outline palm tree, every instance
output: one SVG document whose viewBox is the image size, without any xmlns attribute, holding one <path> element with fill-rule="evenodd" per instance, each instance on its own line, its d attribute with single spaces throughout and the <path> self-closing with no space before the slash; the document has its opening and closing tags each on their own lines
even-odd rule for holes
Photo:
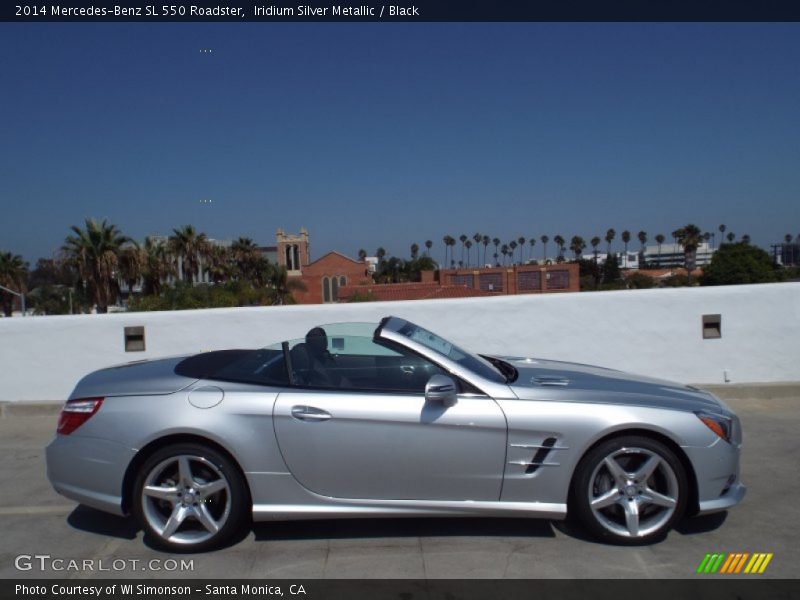
<svg viewBox="0 0 800 600">
<path fill-rule="evenodd" d="M 378 260 L 378 264 L 382 263 L 386 255 L 386 251 L 383 247 L 379 247 L 376 251 L 376 256 Z"/>
<path fill-rule="evenodd" d="M 565 240 L 560 234 L 559 234 L 554 237 L 554 241 L 557 245 L 559 249 L 559 256 L 563 259 Z"/>
<path fill-rule="evenodd" d="M 503 264 L 506 265 L 507 263 L 506 259 L 509 251 L 509 249 L 508 245 L 504 244 L 501 247 L 501 253 L 503 256 L 504 260 Z"/>
<path fill-rule="evenodd" d="M 621 235 L 621 238 L 624 244 L 624 250 L 625 254 L 624 259 L 624 265 L 626 269 L 628 266 L 628 245 L 631 238 L 631 234 L 629 230 L 624 230 Z"/>
<path fill-rule="evenodd" d="M 639 231 L 637 235 L 638 240 L 640 241 L 642 254 L 644 254 L 647 240 L 647 233 L 644 231 Z"/>
<path fill-rule="evenodd" d="M 132 296 L 134 287 L 142 278 L 146 267 L 147 257 L 146 253 L 134 240 L 123 245 L 120 249 L 118 258 L 119 266 L 119 274 L 122 280 L 125 282 L 128 289 L 129 296 Z"/>
<path fill-rule="evenodd" d="M 468 268 L 470 265 L 470 250 L 473 244 L 472 240 L 467 239 L 469 240 L 466 240 L 465 245 L 467 252 L 467 259 L 466 264 Z"/>
<path fill-rule="evenodd" d="M 750 235 L 748 234 L 744 234 L 741 239 L 743 243 L 748 244 L 750 243 L 751 239 Z"/>
<path fill-rule="evenodd" d="M 444 255 L 444 264 L 447 265 L 448 263 L 448 248 L 449 250 L 451 236 L 447 235 L 443 236 L 442 240 L 444 247 L 445 254 Z"/>
<path fill-rule="evenodd" d="M 514 255 L 517 245 L 518 245 L 516 240 L 511 240 L 508 245 L 511 249 L 511 258 L 512 266 L 514 263 Z"/>
<path fill-rule="evenodd" d="M 576 261 L 580 260 L 581 255 L 583 250 L 586 246 L 584 239 L 580 236 L 575 236 L 571 237 L 570 251 L 574 252 Z"/>
<path fill-rule="evenodd" d="M 273 269 L 267 285 L 270 287 L 271 305 L 295 304 L 293 294 L 294 291 L 304 291 L 307 289 L 302 280 L 295 278 L 289 278 L 287 270 L 285 266 L 279 265 Z"/>
<path fill-rule="evenodd" d="M 143 293 L 146 295 L 152 295 L 159 296 L 164 282 L 171 276 L 175 274 L 174 266 L 168 254 L 166 245 L 161 241 L 151 237 L 146 237 L 143 249 L 145 256 L 145 263 L 142 276 L 143 282 Z"/>
<path fill-rule="evenodd" d="M 611 255 L 611 244 L 614 239 L 616 235 L 616 231 L 612 228 L 608 229 L 604 238 L 607 244 L 607 256 Z"/>
<path fill-rule="evenodd" d="M 526 238 L 522 236 L 520 236 L 517 240 L 518 245 L 519 243 L 520 251 L 520 264 L 524 263 L 524 246 L 526 242 Z"/>
<path fill-rule="evenodd" d="M 597 264 L 598 255 L 598 251 L 597 248 L 601 241 L 601 240 L 598 236 L 594 236 L 590 241 L 591 246 L 592 244 L 594 257 L 595 264 Z"/>
<path fill-rule="evenodd" d="M 493 238 L 492 242 L 495 247 L 495 251 L 494 255 L 495 259 L 499 258 L 498 257 L 498 249 L 500 245 L 501 241 L 499 238 L 495 237 L 496 238 Z M 495 260 L 496 263 L 499 267 L 499 263 Z"/>
<path fill-rule="evenodd" d="M 662 234 L 658 234 L 655 236 L 655 240 L 658 246 L 658 265 L 660 268 L 661 260 L 661 251 L 662 245 L 665 240 L 665 236 Z"/>
<path fill-rule="evenodd" d="M 432 247 L 433 243 L 432 240 L 426 240 L 425 244 L 424 244 L 426 248 L 426 255 L 430 256 L 430 251 Z"/>
<path fill-rule="evenodd" d="M 726 229 L 727 229 L 725 224 L 720 224 L 718 228 L 719 232 L 720 232 L 721 236 L 724 236 Z"/>
<path fill-rule="evenodd" d="M 694 268 L 696 260 L 696 251 L 702 239 L 702 234 L 700 228 L 693 224 L 689 224 L 675 231 L 677 242 L 684 248 L 685 266 L 689 275 Z"/>
<path fill-rule="evenodd" d="M 246 237 L 240 237 L 231 244 L 231 256 L 240 274 L 243 279 L 252 283 L 256 276 L 256 266 L 261 255 L 261 253 L 254 241 L 250 238 Z M 215 251 L 209 258 L 215 263 L 216 276 L 220 275 L 219 269 L 223 254 Z"/>
<path fill-rule="evenodd" d="M 359 249 L 358 254 L 359 260 L 363 262 L 366 258 L 367 257 L 367 253 L 365 249 L 361 248 L 363 249 Z"/>
<path fill-rule="evenodd" d="M 84 230 L 76 226 L 70 227 L 74 235 L 67 236 L 63 248 L 68 260 L 77 269 L 82 284 L 91 300 L 96 306 L 98 313 L 106 313 L 111 302 L 115 301 L 118 293 L 117 272 L 120 247 L 128 240 L 115 225 L 109 224 L 104 220 L 100 223 L 92 219 L 86 219 Z"/>
<path fill-rule="evenodd" d="M 547 263 L 546 262 L 547 258 L 546 253 L 547 255 L 547 244 L 549 241 L 549 236 L 545 235 L 542 235 L 540 239 L 543 245 L 543 262 Z"/>
<path fill-rule="evenodd" d="M 533 249 L 535 245 L 536 241 L 535 237 L 531 237 L 529 240 L 530 250 L 530 259 L 533 259 Z"/>
<path fill-rule="evenodd" d="M 199 275 L 199 268 L 201 259 L 208 254 L 209 244 L 205 233 L 198 233 L 193 225 L 187 225 L 179 229 L 173 229 L 173 235 L 169 237 L 168 245 L 170 252 L 180 261 L 183 278 L 190 284 L 195 283 L 195 277 Z"/>
<path fill-rule="evenodd" d="M 246 258 L 244 262 L 246 266 L 243 272 L 238 265 L 234 267 L 232 263 L 234 253 L 233 246 L 231 249 L 221 246 L 211 246 L 207 253 L 205 267 L 210 279 L 216 284 L 223 282 L 231 278 L 231 276 L 237 272 L 243 274 L 243 278 L 256 288 L 259 277 L 259 264 L 260 254 L 256 247 L 256 252 L 254 256 Z"/>
<path fill-rule="evenodd" d="M 482 264 L 485 265 L 486 263 L 486 255 L 488 244 L 490 243 L 490 239 L 488 235 L 483 235 L 482 239 L 482 243 L 484 247 L 484 259 Z"/>
<path fill-rule="evenodd" d="M 729 243 L 733 243 L 736 237 L 734 232 L 728 232 L 726 236 L 726 238 Z"/>
<path fill-rule="evenodd" d="M 784 237 L 784 240 L 786 244 L 790 244 L 792 241 L 792 235 L 787 233 Z"/>
<path fill-rule="evenodd" d="M 461 264 L 463 265 L 465 249 L 465 243 L 468 238 L 465 234 L 461 234 L 463 235 L 459 236 L 459 241 L 460 241 L 462 245 L 461 258 Z"/>
<path fill-rule="evenodd" d="M 411 259 L 413 260 L 417 258 L 419 250 L 419 248 L 418 244 L 414 243 L 412 243 L 410 248 L 411 252 Z"/>
<path fill-rule="evenodd" d="M 25 293 L 27 290 L 28 266 L 20 255 L 13 254 L 9 251 L 2 251 L 0 254 L 0 285 L 8 288 L 18 293 Z M 6 317 L 11 317 L 13 312 L 14 300 L 16 296 L 4 290 L 0 289 L 0 304 Z"/>
</svg>

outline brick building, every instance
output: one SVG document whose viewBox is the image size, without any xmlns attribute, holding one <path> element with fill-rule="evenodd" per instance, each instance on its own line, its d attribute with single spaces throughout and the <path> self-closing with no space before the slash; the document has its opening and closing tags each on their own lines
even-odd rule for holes
<svg viewBox="0 0 800 600">
<path fill-rule="evenodd" d="M 516 265 L 509 267 L 498 267 L 471 269 L 447 269 L 439 271 L 439 282 L 444 285 L 458 285 L 495 294 L 519 294 L 565 292 L 575 292 L 580 291 L 579 265 L 574 263 L 563 263 L 547 265 Z"/>
</svg>

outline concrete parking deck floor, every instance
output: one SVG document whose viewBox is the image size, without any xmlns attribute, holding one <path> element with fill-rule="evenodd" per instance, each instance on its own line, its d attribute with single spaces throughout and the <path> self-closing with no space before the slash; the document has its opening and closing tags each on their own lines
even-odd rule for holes
<svg viewBox="0 0 800 600">
<path fill-rule="evenodd" d="M 76 505 L 52 492 L 45 475 L 44 448 L 55 431 L 54 415 L 10 416 L 0 419 L 0 524 L 0 577 L 63 577 L 346 578 L 694 578 L 697 566 L 707 552 L 774 552 L 774 557 L 762 577 L 797 578 L 800 555 L 800 479 L 797 474 L 800 446 L 800 396 L 766 393 L 727 398 L 742 420 L 746 437 L 741 476 L 750 489 L 742 505 L 726 514 L 686 521 L 662 543 L 641 547 L 613 547 L 590 542 L 560 524 L 528 519 L 412 519 L 317 521 L 257 524 L 240 543 L 216 552 L 176 557 L 148 548 L 133 522 Z M 101 562 L 108 568 L 115 559 L 140 560 L 136 568 L 109 572 L 40 570 L 20 571 L 15 568 L 15 557 L 22 554 Z M 182 572 L 141 571 L 147 560 L 172 558 L 193 558 L 194 570 Z"/>
</svg>

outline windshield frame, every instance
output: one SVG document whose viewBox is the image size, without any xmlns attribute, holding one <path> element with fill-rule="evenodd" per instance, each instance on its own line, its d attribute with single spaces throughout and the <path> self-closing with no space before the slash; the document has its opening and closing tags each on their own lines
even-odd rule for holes
<svg viewBox="0 0 800 600">
<path fill-rule="evenodd" d="M 423 327 L 406 320 L 394 316 L 383 318 L 375 333 L 375 337 L 383 337 L 423 351 L 431 360 L 446 361 L 459 376 L 466 378 L 460 371 L 464 371 L 484 382 L 497 385 L 507 385 L 514 377 L 508 377 L 502 370 L 480 355 L 467 351 L 439 335 Z M 462 355 L 463 359 L 456 359 L 448 354 L 444 353 L 433 345 L 427 344 L 421 339 L 412 337 L 408 334 L 413 327 L 413 332 L 422 332 L 436 338 L 438 345 L 446 344 L 453 350 Z"/>
</svg>

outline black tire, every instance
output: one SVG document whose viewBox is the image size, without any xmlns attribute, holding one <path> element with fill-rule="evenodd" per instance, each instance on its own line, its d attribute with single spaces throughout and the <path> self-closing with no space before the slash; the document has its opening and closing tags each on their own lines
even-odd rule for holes
<svg viewBox="0 0 800 600">
<path fill-rule="evenodd" d="M 238 468 L 228 456 L 212 448 L 198 443 L 181 443 L 162 448 L 149 457 L 140 468 L 133 487 L 132 509 L 150 545 L 173 552 L 200 552 L 223 546 L 249 522 L 250 499 L 246 482 Z"/>
<path fill-rule="evenodd" d="M 686 472 L 681 462 L 670 448 L 658 440 L 638 435 L 630 435 L 613 438 L 601 443 L 586 454 L 577 467 L 570 490 L 569 511 L 593 537 L 603 542 L 626 545 L 646 544 L 661 540 L 685 512 L 689 488 Z"/>
</svg>

